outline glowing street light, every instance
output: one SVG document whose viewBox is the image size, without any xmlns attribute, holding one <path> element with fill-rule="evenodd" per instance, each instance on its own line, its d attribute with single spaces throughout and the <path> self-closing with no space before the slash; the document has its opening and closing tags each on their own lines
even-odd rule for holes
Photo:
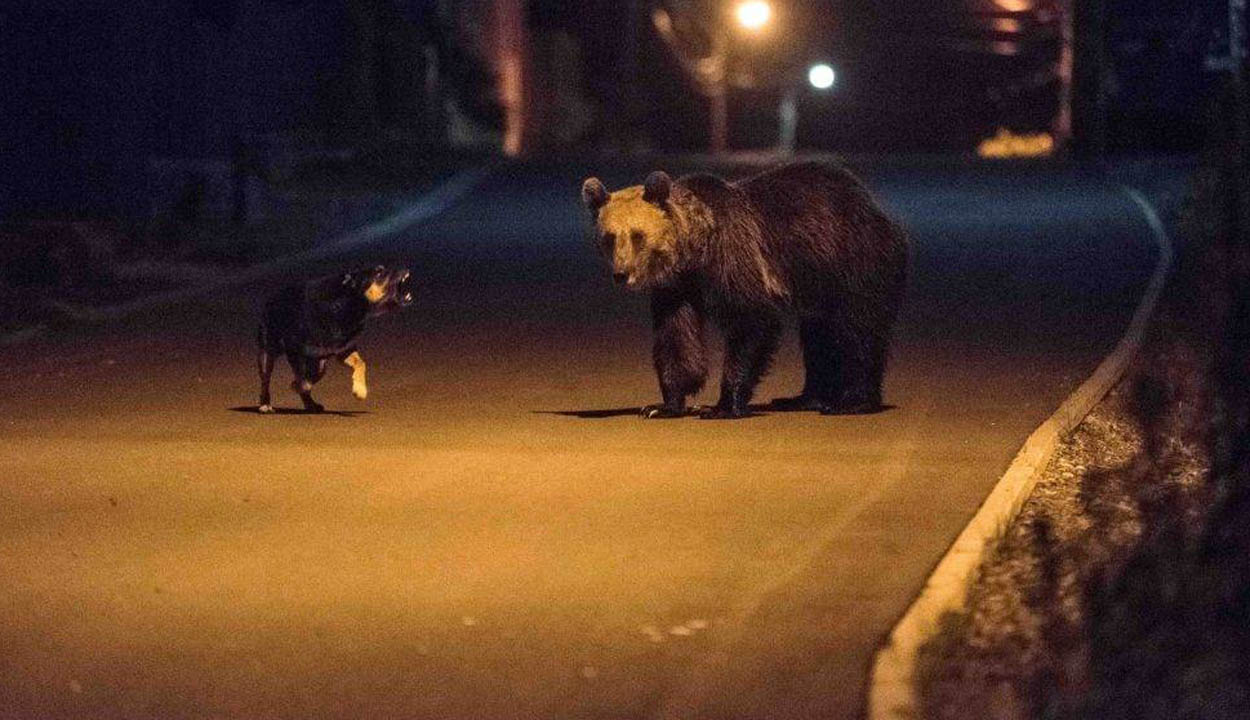
<svg viewBox="0 0 1250 720">
<path fill-rule="evenodd" d="M 828 90 L 833 86 L 836 80 L 836 74 L 834 70 L 830 65 L 823 63 L 819 63 L 810 67 L 808 73 L 808 82 L 815 88 L 819 90 Z"/>
<path fill-rule="evenodd" d="M 748 0 L 737 5 L 734 14 L 739 25 L 748 30 L 757 31 L 763 28 L 770 20 L 772 16 L 772 9 L 770 4 L 763 0 Z"/>
</svg>

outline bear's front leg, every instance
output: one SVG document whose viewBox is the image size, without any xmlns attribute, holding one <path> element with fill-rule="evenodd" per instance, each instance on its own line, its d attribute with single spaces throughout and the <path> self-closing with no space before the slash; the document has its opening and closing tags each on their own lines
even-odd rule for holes
<svg viewBox="0 0 1250 720">
<path fill-rule="evenodd" d="M 654 337 L 653 358 L 663 403 L 643 407 L 640 413 L 643 418 L 672 418 L 686 416 L 686 398 L 701 391 L 707 372 L 703 332 L 704 316 L 701 297 L 695 288 L 684 286 L 676 288 L 665 288 L 654 290 L 651 299 Z"/>
<path fill-rule="evenodd" d="M 726 347 L 720 397 L 716 405 L 700 414 L 703 419 L 736 419 L 751 416 L 749 404 L 760 379 L 767 371 L 779 343 L 781 326 L 775 319 L 744 321 L 726 331 Z"/>
</svg>

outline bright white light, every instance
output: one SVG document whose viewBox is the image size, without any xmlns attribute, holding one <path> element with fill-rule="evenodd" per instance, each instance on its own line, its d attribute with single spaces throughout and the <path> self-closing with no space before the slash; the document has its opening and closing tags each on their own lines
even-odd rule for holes
<svg viewBox="0 0 1250 720">
<path fill-rule="evenodd" d="M 822 63 L 814 65 L 809 69 L 808 76 L 809 83 L 815 88 L 821 90 L 826 90 L 830 88 L 834 85 L 836 78 L 836 74 L 833 68 L 827 64 Z"/>
<path fill-rule="evenodd" d="M 772 9 L 769 3 L 762 0 L 751 0 L 737 4 L 735 12 L 736 18 L 740 25 L 750 30 L 758 30 L 768 23 L 772 14 Z"/>
</svg>

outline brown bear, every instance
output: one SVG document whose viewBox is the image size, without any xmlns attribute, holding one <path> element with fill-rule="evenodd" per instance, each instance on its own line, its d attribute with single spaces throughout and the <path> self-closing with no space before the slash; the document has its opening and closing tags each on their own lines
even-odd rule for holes
<svg viewBox="0 0 1250 720">
<path fill-rule="evenodd" d="M 582 199 L 594 218 L 596 243 L 611 264 L 614 281 L 650 293 L 654 335 L 653 356 L 663 403 L 642 408 L 641 415 L 652 419 L 687 415 L 686 398 L 700 391 L 707 375 L 704 341 L 704 318 L 712 318 L 726 340 L 719 402 L 701 413 L 703 418 L 740 418 L 750 414 L 749 402 L 776 349 L 787 317 L 797 317 L 805 368 L 805 383 L 798 397 L 775 399 L 769 407 L 776 410 L 817 410 L 825 414 L 867 413 L 880 410 L 889 336 L 902 300 L 908 265 L 908 243 L 903 230 L 882 211 L 863 183 L 842 165 L 822 161 L 788 164 L 733 183 L 704 173 L 673 180 L 665 172 L 651 172 L 644 184 L 609 193 L 597 177 L 584 181 Z"/>
</svg>

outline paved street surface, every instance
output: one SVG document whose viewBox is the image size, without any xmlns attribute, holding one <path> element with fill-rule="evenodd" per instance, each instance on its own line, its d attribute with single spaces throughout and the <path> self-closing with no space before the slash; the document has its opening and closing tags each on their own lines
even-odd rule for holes
<svg viewBox="0 0 1250 720">
<path fill-rule="evenodd" d="M 613 188 L 641 180 L 647 168 L 523 166 L 497 170 L 470 197 L 435 219 L 353 259 L 320 263 L 308 272 L 374 260 L 407 260 L 421 286 L 413 309 L 371 324 L 362 347 L 370 369 L 370 397 L 362 404 L 351 397 L 348 370 L 332 366 L 316 395 L 335 414 L 257 416 L 252 344 L 259 297 L 280 278 L 0 351 L 0 718 L 839 718 L 859 715 L 872 654 L 1029 433 L 1088 375 L 1121 334 L 1155 261 L 1153 242 L 1137 210 L 1113 185 L 1061 170 L 901 163 L 868 164 L 863 174 L 913 234 L 914 277 L 887 382 L 888 412 L 858 418 L 768 413 L 738 422 L 640 421 L 635 408 L 656 400 L 645 299 L 615 288 L 585 237 L 579 181 L 593 170 Z M 792 334 L 758 398 L 794 393 L 802 378 Z M 296 408 L 285 365 L 275 373 L 275 404 Z"/>
</svg>

